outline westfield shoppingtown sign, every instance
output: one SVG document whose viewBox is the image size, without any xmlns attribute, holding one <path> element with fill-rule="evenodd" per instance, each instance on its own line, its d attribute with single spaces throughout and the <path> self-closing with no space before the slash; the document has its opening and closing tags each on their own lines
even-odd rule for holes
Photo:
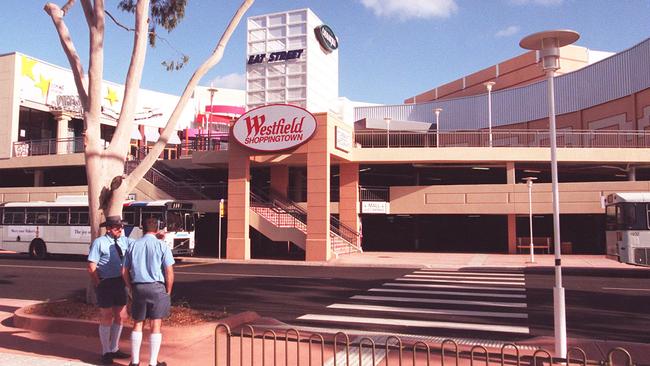
<svg viewBox="0 0 650 366">
<path fill-rule="evenodd" d="M 292 105 L 280 104 L 274 104 L 252 109 L 240 117 L 234 124 L 232 128 L 234 138 L 243 145 L 253 150 L 269 152 L 281 151 L 297 147 L 306 142 L 313 136 L 316 130 L 316 119 L 311 113 L 304 109 Z"/>
</svg>

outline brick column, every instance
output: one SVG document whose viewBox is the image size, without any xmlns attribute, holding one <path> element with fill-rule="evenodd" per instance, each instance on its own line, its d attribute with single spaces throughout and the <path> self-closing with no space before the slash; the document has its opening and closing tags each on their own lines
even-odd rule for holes
<svg viewBox="0 0 650 366">
<path fill-rule="evenodd" d="M 341 223 L 353 229 L 358 232 L 359 230 L 359 167 L 358 163 L 343 163 L 339 165 L 340 175 L 340 186 L 339 190 L 340 194 L 339 205 L 339 216 Z"/>
<path fill-rule="evenodd" d="M 61 139 L 65 139 L 70 137 L 68 133 L 69 123 L 73 116 L 63 112 L 59 112 L 54 114 L 54 116 L 57 122 L 57 133 L 56 137 L 58 141 L 57 142 L 57 154 L 66 154 L 70 153 L 74 151 L 74 141 L 61 141 Z"/>
<path fill-rule="evenodd" d="M 237 143 L 233 141 L 229 147 L 228 182 L 227 218 L 228 222 L 226 246 L 226 259 L 232 259 L 246 260 L 250 259 L 249 217 L 250 201 L 250 161 L 248 151 Z"/>
<path fill-rule="evenodd" d="M 313 138 L 308 142 L 307 167 L 307 195 L 308 217 L 306 248 L 306 261 L 326 261 L 330 259 L 331 253 L 329 232 L 330 222 L 330 157 L 328 149 L 328 133 L 327 114 L 316 114 L 317 129 Z"/>
<path fill-rule="evenodd" d="M 507 217 L 508 242 L 508 254 L 516 254 L 516 214 L 508 214 Z"/>
<path fill-rule="evenodd" d="M 288 197 L 289 175 L 289 167 L 285 165 L 273 165 L 270 169 L 270 173 L 271 189 L 285 197 Z"/>
<path fill-rule="evenodd" d="M 516 184 L 515 163 L 513 162 L 507 162 L 506 165 L 507 184 Z"/>
</svg>

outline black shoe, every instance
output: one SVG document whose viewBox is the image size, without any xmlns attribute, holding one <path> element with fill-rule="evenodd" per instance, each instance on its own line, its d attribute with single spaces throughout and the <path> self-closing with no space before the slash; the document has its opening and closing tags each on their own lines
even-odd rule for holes
<svg viewBox="0 0 650 366">
<path fill-rule="evenodd" d="M 137 363 L 133 363 L 131 362 L 130 361 L 129 366 L 139 366 L 139 363 L 135 364 Z"/>
<path fill-rule="evenodd" d="M 161 361 L 157 362 L 156 366 L 167 366 L 166 362 L 162 362 Z"/>
<path fill-rule="evenodd" d="M 122 352 L 118 349 L 117 351 L 110 353 L 113 359 L 123 359 L 130 358 L 130 355 L 123 352 Z"/>
<path fill-rule="evenodd" d="M 110 353 L 106 353 L 101 356 L 101 361 L 102 365 L 113 365 L 113 360 L 112 353 L 108 352 Z"/>
</svg>

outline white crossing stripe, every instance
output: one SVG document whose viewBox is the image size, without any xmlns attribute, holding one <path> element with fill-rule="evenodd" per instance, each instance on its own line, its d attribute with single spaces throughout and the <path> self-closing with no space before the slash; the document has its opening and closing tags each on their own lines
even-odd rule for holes
<svg viewBox="0 0 650 366">
<path fill-rule="evenodd" d="M 462 296 L 489 297 L 508 298 L 526 298 L 526 295 L 522 294 L 506 294 L 496 293 L 474 292 L 450 291 L 442 291 L 420 290 L 411 290 L 384 288 L 374 288 L 367 291 L 372 292 L 381 292 L 404 293 L 422 294 L 433 295 L 439 295 Z"/>
<path fill-rule="evenodd" d="M 416 271 L 412 274 L 425 275 L 430 277 L 443 278 L 473 279 L 496 280 L 519 281 L 525 281 L 525 278 L 522 276 L 498 276 L 500 277 L 478 275 L 462 273 L 433 273 L 420 271 Z"/>
<path fill-rule="evenodd" d="M 479 331 L 512 333 L 529 334 L 529 328 L 525 326 L 513 326 L 490 324 L 480 324 L 453 322 L 431 321 L 410 320 L 402 319 L 379 318 L 363 317 L 342 316 L 313 314 L 307 314 L 296 318 L 300 320 L 309 320 L 326 321 L 350 323 L 359 323 L 381 325 L 392 325 L 408 327 L 433 328 L 441 328 Z"/>
<path fill-rule="evenodd" d="M 397 312 L 416 314 L 429 314 L 448 315 L 471 316 L 482 316 L 493 317 L 512 318 L 527 319 L 528 317 L 526 313 L 516 313 L 494 312 L 480 311 L 458 310 L 438 309 L 416 308 L 396 307 L 392 306 L 370 305 L 340 304 L 336 303 L 328 306 L 328 308 L 353 310 L 372 311 Z"/>
<path fill-rule="evenodd" d="M 507 287 L 488 287 L 465 285 L 451 285 L 429 284 L 418 284 L 396 283 L 384 283 L 383 286 L 413 287 L 418 288 L 444 288 L 467 289 L 487 290 L 496 291 L 512 291 L 519 292 L 526 291 L 526 288 L 516 287 L 509 288 Z M 418 281 L 412 279 L 408 281 Z"/>
<path fill-rule="evenodd" d="M 472 272 L 450 271 L 443 271 L 428 269 L 421 269 L 414 272 L 417 273 L 428 273 L 432 274 L 453 275 L 457 275 L 455 274 L 462 275 L 473 276 L 494 277 L 519 277 L 523 278 L 526 276 L 522 273 L 499 273 L 477 272 Z"/>
<path fill-rule="evenodd" d="M 420 275 L 405 275 L 404 277 L 395 279 L 398 281 L 411 281 L 434 282 L 453 282 L 447 279 L 435 279 L 430 276 Z M 520 286 L 525 284 L 518 282 L 503 282 L 489 281 L 457 280 L 459 281 L 452 281 L 456 283 L 481 284 L 509 285 L 516 285 Z"/>
<path fill-rule="evenodd" d="M 349 298 L 351 299 L 360 300 L 383 301 L 408 302 L 433 303 L 442 304 L 453 304 L 474 305 L 478 305 L 500 307 L 504 307 L 525 308 L 527 303 L 503 302 L 477 301 L 463 300 L 433 299 L 423 298 L 401 297 L 375 296 L 355 295 Z"/>
</svg>

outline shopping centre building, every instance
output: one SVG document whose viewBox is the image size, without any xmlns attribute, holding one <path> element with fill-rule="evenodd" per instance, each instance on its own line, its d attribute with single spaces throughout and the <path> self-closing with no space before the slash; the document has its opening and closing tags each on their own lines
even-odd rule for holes
<svg viewBox="0 0 650 366">
<path fill-rule="evenodd" d="M 213 224 L 218 220 L 217 200 L 226 199 L 224 247 L 227 258 L 288 257 L 323 260 L 354 251 L 400 251 L 518 253 L 518 239 L 529 236 L 529 179 L 532 183 L 533 236 L 552 239 L 552 205 L 546 81 L 534 50 L 425 91 L 415 91 L 400 105 L 362 105 L 338 96 L 338 52 L 346 52 L 331 29 L 307 8 L 251 17 L 247 19 L 246 91 L 198 88 L 178 125 L 178 132 L 152 170 L 133 193 L 139 199 L 173 198 L 191 200 L 206 213 L 201 252 L 209 256 L 216 252 L 217 242 Z M 568 253 L 605 253 L 605 221 L 603 197 L 612 192 L 650 191 L 650 38 L 614 55 L 575 46 L 561 47 L 560 64 L 555 83 L 560 202 L 563 250 Z M 0 55 L 0 201 L 37 201 L 86 192 L 81 138 L 83 130 L 78 99 L 70 71 L 19 53 Z M 142 89 L 133 137 L 130 160 L 137 161 L 157 137 L 178 97 Z M 102 135 L 110 142 L 124 86 L 105 81 Z"/>
</svg>

